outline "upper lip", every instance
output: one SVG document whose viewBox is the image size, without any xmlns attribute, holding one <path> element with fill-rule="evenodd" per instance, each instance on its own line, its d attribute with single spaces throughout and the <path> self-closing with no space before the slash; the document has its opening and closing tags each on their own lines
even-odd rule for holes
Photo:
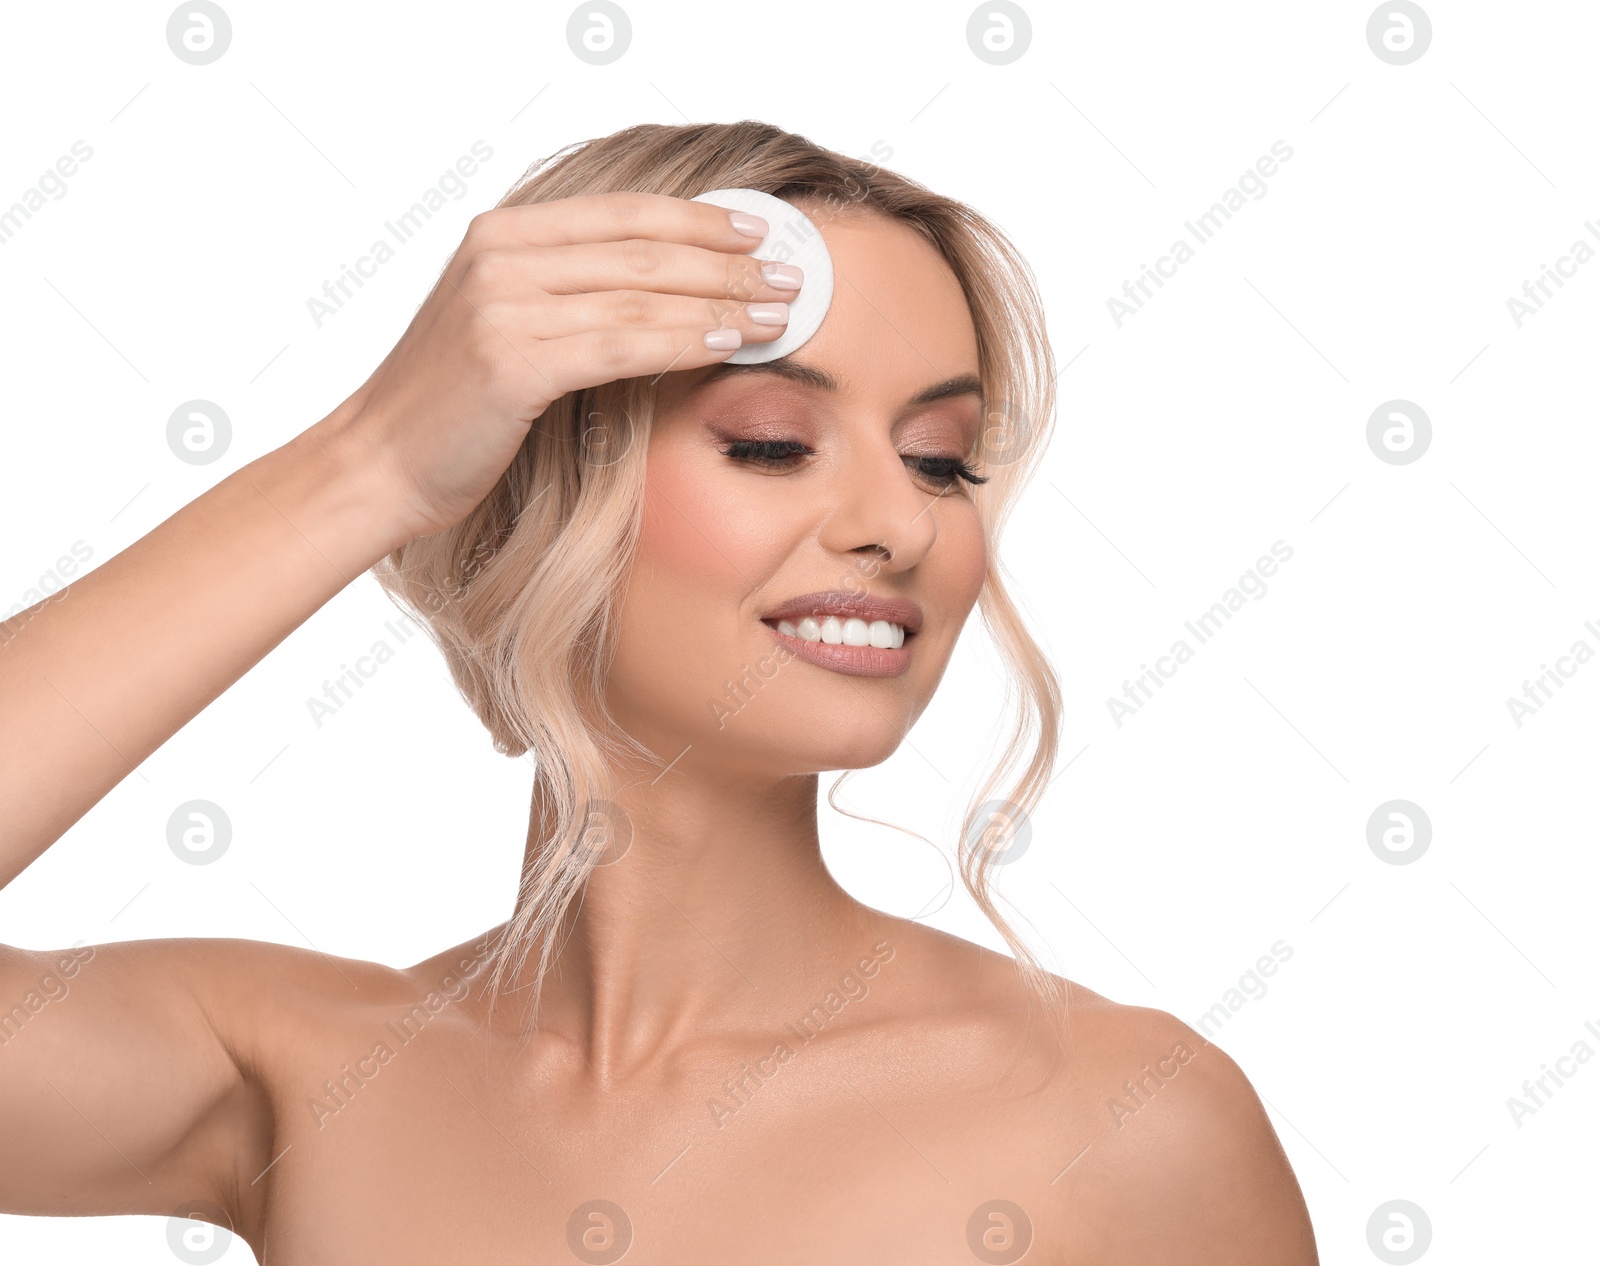
<svg viewBox="0 0 1600 1266">
<path fill-rule="evenodd" d="M 908 634 L 916 632 L 922 624 L 923 614 L 919 605 L 907 599 L 878 597 L 841 591 L 821 591 L 795 597 L 768 611 L 761 618 L 766 621 L 800 618 L 813 615 L 861 618 L 869 622 L 881 620 L 901 625 Z"/>
</svg>

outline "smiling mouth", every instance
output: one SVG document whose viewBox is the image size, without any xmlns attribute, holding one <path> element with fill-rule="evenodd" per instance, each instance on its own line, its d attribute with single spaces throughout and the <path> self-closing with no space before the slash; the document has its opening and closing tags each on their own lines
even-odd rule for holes
<svg viewBox="0 0 1600 1266">
<path fill-rule="evenodd" d="M 784 635 L 806 643 L 897 650 L 903 647 L 908 637 L 916 636 L 899 623 L 885 620 L 867 620 L 861 617 L 818 614 L 795 619 L 763 620 L 767 625 Z"/>
<path fill-rule="evenodd" d="M 897 677 L 906 671 L 925 616 L 920 605 L 906 596 L 828 589 L 797 595 L 769 608 L 761 617 L 782 650 L 811 664 L 847 675 L 878 677 Z"/>
<path fill-rule="evenodd" d="M 796 658 L 816 666 L 849 676 L 868 677 L 897 677 L 909 670 L 912 646 L 918 634 L 888 621 L 866 621 L 858 617 L 827 616 L 762 621 L 772 632 L 780 647 Z M 875 641 L 895 644 L 874 645 Z"/>
</svg>

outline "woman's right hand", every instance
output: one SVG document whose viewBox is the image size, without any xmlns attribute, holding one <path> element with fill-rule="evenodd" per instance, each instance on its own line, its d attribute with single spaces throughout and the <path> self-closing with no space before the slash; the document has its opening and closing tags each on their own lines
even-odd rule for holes
<svg viewBox="0 0 1600 1266">
<path fill-rule="evenodd" d="M 566 392 L 626 378 L 723 362 L 737 347 L 709 347 L 704 337 L 714 330 L 737 331 L 744 341 L 770 341 L 783 332 L 800 270 L 749 256 L 768 230 L 759 218 L 687 199 L 640 192 L 613 192 L 485 211 L 473 219 L 450 264 L 390 354 L 358 390 L 325 420 L 374 470 L 407 539 L 439 532 L 459 521 L 490 492 L 544 409 Z"/>
</svg>

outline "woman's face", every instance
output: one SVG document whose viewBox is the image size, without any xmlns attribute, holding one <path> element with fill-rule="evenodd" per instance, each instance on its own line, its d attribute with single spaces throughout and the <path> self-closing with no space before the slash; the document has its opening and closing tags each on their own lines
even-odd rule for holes
<svg viewBox="0 0 1600 1266">
<path fill-rule="evenodd" d="M 931 698 L 986 575 L 986 548 L 969 484 L 949 470 L 972 455 L 983 414 L 975 334 L 961 286 L 936 251 L 911 229 L 875 215 L 850 214 L 821 224 L 836 274 L 832 304 L 818 332 L 779 366 L 712 366 L 663 377 L 648 452 L 641 541 L 620 618 L 618 651 L 608 678 L 608 706 L 624 729 L 666 761 L 714 759 L 717 770 L 776 775 L 871 766 L 890 756 Z M 839 601 L 807 599 L 788 619 L 799 638 L 780 633 L 774 613 L 796 598 L 832 591 Z M 877 649 L 829 644 L 836 631 L 849 644 L 864 632 L 870 644 L 899 641 L 893 622 L 909 627 L 902 646 Z M 912 603 L 915 608 L 862 611 L 852 619 L 853 598 Z M 773 457 L 786 449 L 763 441 L 795 442 L 800 454 L 766 466 L 748 454 Z M 806 615 L 815 615 L 824 643 L 807 643 Z"/>
</svg>

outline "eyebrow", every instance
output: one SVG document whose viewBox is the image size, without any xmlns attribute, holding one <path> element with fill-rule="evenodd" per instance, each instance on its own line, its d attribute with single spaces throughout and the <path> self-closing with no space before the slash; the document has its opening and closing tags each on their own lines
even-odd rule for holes
<svg viewBox="0 0 1600 1266">
<path fill-rule="evenodd" d="M 839 381 L 823 370 L 793 360 L 786 356 L 769 361 L 752 363 L 722 363 L 691 389 L 691 395 L 715 382 L 737 374 L 760 373 L 772 374 L 812 387 L 835 392 L 841 389 Z M 971 394 L 983 399 L 984 391 L 980 379 L 974 374 L 962 374 L 930 386 L 906 401 L 907 406 L 922 405 L 957 396 Z"/>
</svg>

